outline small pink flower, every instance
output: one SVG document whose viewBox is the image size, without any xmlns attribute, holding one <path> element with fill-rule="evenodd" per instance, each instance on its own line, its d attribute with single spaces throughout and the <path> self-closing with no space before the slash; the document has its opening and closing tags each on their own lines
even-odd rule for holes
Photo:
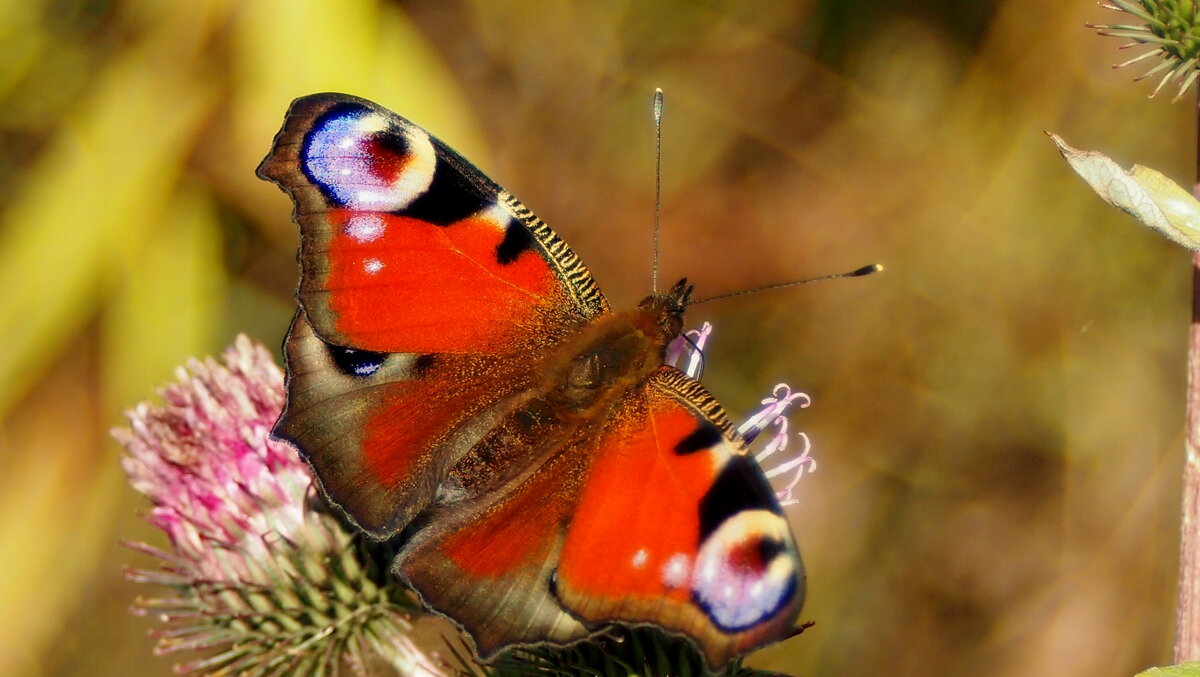
<svg viewBox="0 0 1200 677">
<path fill-rule="evenodd" d="M 773 390 L 773 395 L 762 400 L 762 407 L 738 427 L 737 431 L 748 444 L 754 441 L 760 433 L 772 426 L 776 426 L 776 433 L 755 458 L 761 464 L 770 457 L 784 453 L 789 444 L 787 412 L 793 405 L 804 409 L 811 404 L 811 400 L 805 393 L 792 391 L 787 384 L 779 383 Z M 676 366 L 693 378 L 699 378 L 703 368 L 703 350 L 712 332 L 712 325 L 706 321 L 698 330 L 690 330 L 678 337 L 667 347 L 666 363 Z M 801 431 L 798 436 L 803 444 L 798 454 L 793 452 L 790 457 L 782 456 L 783 461 L 773 468 L 763 468 L 768 479 L 790 473 L 792 477 L 785 488 L 775 491 L 781 505 L 785 506 L 798 503 L 792 492 L 803 475 L 816 470 L 816 460 L 810 455 L 811 443 L 807 435 Z M 680 362 L 686 355 L 686 361 L 680 367 Z"/>
<path fill-rule="evenodd" d="M 703 368 L 703 351 L 713 328 L 711 323 L 704 322 L 699 329 L 688 330 L 673 340 L 668 346 L 665 360 L 666 364 L 675 366 L 692 378 L 699 379 Z M 679 359 L 687 354 L 687 362 L 682 366 L 678 365 Z"/>
<path fill-rule="evenodd" d="M 793 405 L 805 408 L 811 404 L 811 400 L 805 393 L 792 391 L 787 384 L 779 383 L 773 390 L 773 395 L 762 400 L 763 407 L 739 427 L 738 431 L 749 444 L 764 430 L 773 425 L 778 429 L 765 447 L 755 456 L 760 465 L 772 455 L 783 453 L 787 448 L 789 440 L 786 412 Z M 782 506 L 799 503 L 791 493 L 804 474 L 814 472 L 816 468 L 816 461 L 811 455 L 811 441 L 805 433 L 799 432 L 802 448 L 798 454 L 794 453 L 772 468 L 764 470 L 768 479 L 792 472 L 791 479 L 785 488 L 776 492 Z"/>
</svg>

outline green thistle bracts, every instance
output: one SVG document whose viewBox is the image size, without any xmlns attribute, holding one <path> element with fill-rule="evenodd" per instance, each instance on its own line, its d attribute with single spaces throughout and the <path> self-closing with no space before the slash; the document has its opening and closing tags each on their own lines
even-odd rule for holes
<svg viewBox="0 0 1200 677">
<path fill-rule="evenodd" d="M 1143 24 L 1088 24 L 1102 35 L 1125 38 L 1133 40 L 1119 48 L 1125 49 L 1142 45 L 1152 45 L 1154 49 L 1113 67 L 1120 68 L 1147 60 L 1158 59 L 1158 63 L 1136 79 L 1140 80 L 1161 74 L 1161 78 L 1150 96 L 1156 95 L 1168 82 L 1178 83 L 1177 99 L 1195 82 L 1200 73 L 1200 3 L 1192 0 L 1108 0 L 1112 4 L 1102 3 L 1105 8 L 1131 14 Z"/>
</svg>

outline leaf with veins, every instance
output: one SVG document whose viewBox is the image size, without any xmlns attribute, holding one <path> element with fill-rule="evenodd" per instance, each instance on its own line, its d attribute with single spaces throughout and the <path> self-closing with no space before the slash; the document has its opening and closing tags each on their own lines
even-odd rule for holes
<svg viewBox="0 0 1200 677">
<path fill-rule="evenodd" d="M 1192 250 L 1200 251 L 1200 203 L 1192 194 L 1158 171 L 1136 164 L 1128 172 L 1107 156 L 1094 151 L 1082 151 L 1072 147 L 1055 134 L 1046 132 L 1071 166 L 1093 189 L 1102 199 L 1134 217 L 1178 244 Z"/>
</svg>

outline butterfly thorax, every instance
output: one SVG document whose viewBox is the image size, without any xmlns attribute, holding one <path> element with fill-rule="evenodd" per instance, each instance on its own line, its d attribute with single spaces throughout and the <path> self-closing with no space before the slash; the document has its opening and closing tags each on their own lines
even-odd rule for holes
<svg viewBox="0 0 1200 677">
<path fill-rule="evenodd" d="M 683 324 L 682 315 L 692 288 L 682 279 L 669 293 L 648 296 L 632 311 L 608 314 L 596 319 L 560 348 L 547 371 L 547 386 L 551 399 L 563 404 L 567 417 L 590 417 L 601 411 L 623 392 L 647 379 L 663 362 L 668 344 L 681 334 Z"/>
</svg>

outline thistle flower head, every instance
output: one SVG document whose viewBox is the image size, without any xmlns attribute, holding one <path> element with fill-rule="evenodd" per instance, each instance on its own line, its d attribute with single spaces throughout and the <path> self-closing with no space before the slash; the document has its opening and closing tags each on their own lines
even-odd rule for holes
<svg viewBox="0 0 1200 677">
<path fill-rule="evenodd" d="M 170 593 L 136 600 L 135 612 L 159 617 L 166 626 L 154 633 L 158 638 L 157 652 L 204 651 L 205 656 L 176 666 L 177 672 L 212 674 L 337 674 L 342 668 L 410 674 L 443 674 L 441 663 L 417 650 L 410 639 L 409 597 L 395 584 L 389 584 L 358 536 L 344 529 L 314 498 L 310 472 L 292 448 L 268 435 L 284 404 L 283 376 L 268 352 L 242 335 L 224 354 L 224 363 L 191 361 L 161 393 L 163 404 L 142 403 L 128 413 L 130 427 L 112 433 L 127 451 L 122 463 L 132 485 L 152 502 L 148 520 L 168 535 L 169 551 L 138 543 L 130 546 L 162 560 L 162 570 L 128 570 L 130 580 L 167 587 Z"/>
<path fill-rule="evenodd" d="M 1125 49 L 1146 45 L 1153 48 L 1113 67 L 1120 68 L 1151 59 L 1159 60 L 1151 69 L 1134 79 L 1139 80 L 1161 74 L 1161 78 L 1150 96 L 1154 96 L 1169 82 L 1180 83 L 1175 101 L 1196 81 L 1200 71 L 1200 3 L 1196 0 L 1111 0 L 1100 3 L 1103 8 L 1130 14 L 1141 23 L 1129 24 L 1088 24 L 1102 35 L 1118 37 L 1133 40 L 1118 49 Z"/>
</svg>

